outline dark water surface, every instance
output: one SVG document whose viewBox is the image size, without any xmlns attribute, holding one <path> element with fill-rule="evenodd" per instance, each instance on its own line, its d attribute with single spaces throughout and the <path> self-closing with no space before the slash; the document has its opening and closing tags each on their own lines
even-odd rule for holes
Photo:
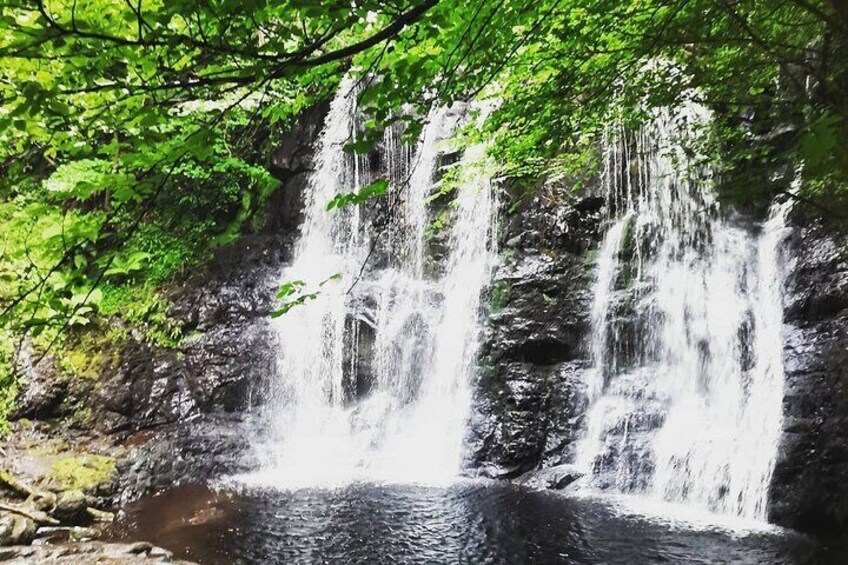
<svg viewBox="0 0 848 565">
<path fill-rule="evenodd" d="M 264 491 L 248 493 L 214 492 L 202 487 L 182 487 L 135 503 L 111 533 L 117 539 L 147 540 L 204 565 L 263 564 L 538 564 L 764 564 L 848 564 L 848 557 L 794 532 L 731 530 L 674 523 L 615 510 L 612 504 L 599 499 L 569 498 L 553 493 L 539 492 L 503 485 L 471 483 L 438 488 L 403 485 L 357 485 L 335 490 Z"/>
</svg>

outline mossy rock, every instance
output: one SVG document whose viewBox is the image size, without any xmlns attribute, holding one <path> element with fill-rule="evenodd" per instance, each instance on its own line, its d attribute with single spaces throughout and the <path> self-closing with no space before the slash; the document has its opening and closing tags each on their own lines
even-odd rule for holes
<svg viewBox="0 0 848 565">
<path fill-rule="evenodd" d="M 63 490 L 93 491 L 100 485 L 113 479 L 116 469 L 116 463 L 114 458 L 106 456 L 90 454 L 82 454 L 60 458 L 52 464 L 52 477 Z"/>
<path fill-rule="evenodd" d="M 505 281 L 497 281 L 492 287 L 490 298 L 490 309 L 492 313 L 499 313 L 507 305 L 511 297 L 511 286 Z"/>
<path fill-rule="evenodd" d="M 122 327 L 92 327 L 76 334 L 69 339 L 64 348 L 59 354 L 59 364 L 67 376 L 94 381 L 99 380 L 102 374 L 117 367 L 120 363 L 122 352 L 126 346 L 128 334 Z"/>
<path fill-rule="evenodd" d="M 60 493 L 55 502 L 53 510 L 51 513 L 54 518 L 65 524 L 69 524 L 79 526 L 87 525 L 92 521 L 92 517 L 87 510 L 89 506 L 94 506 L 95 500 L 91 497 L 80 490 L 68 490 Z"/>
</svg>

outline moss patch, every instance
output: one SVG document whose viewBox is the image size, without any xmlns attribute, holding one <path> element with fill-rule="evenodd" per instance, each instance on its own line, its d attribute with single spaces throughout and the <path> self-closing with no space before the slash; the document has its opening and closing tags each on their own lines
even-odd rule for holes
<svg viewBox="0 0 848 565">
<path fill-rule="evenodd" d="M 511 294 L 511 289 L 509 284 L 505 281 L 496 281 L 491 290 L 490 307 L 492 312 L 495 313 L 500 312 L 509 302 Z"/>
<path fill-rule="evenodd" d="M 94 380 L 98 380 L 105 371 L 114 369 L 120 362 L 121 353 L 125 346 L 128 334 L 124 329 L 117 327 L 108 327 L 104 331 L 98 328 L 94 328 L 72 335 L 66 340 L 65 347 L 56 353 L 61 367 L 65 373 L 73 377 Z"/>
<path fill-rule="evenodd" d="M 54 462 L 52 469 L 52 478 L 56 480 L 63 489 L 72 490 L 88 490 L 111 479 L 116 469 L 115 459 L 106 456 L 89 454 L 82 454 L 62 458 Z"/>
<path fill-rule="evenodd" d="M 18 384 L 13 369 L 12 359 L 14 350 L 12 337 L 8 332 L 0 327 L 0 438 L 8 432 L 8 416 L 14 408 L 14 401 L 17 395 L 18 389 Z"/>
</svg>

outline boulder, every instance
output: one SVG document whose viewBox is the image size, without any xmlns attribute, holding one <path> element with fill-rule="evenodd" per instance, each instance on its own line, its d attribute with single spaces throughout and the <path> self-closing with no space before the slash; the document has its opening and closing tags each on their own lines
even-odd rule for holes
<svg viewBox="0 0 848 565">
<path fill-rule="evenodd" d="M 94 499 L 79 490 L 60 491 L 51 515 L 64 524 L 69 525 L 85 525 L 91 522 L 92 518 L 88 511 L 89 507 L 95 504 Z"/>
<path fill-rule="evenodd" d="M 30 543 L 35 537 L 37 526 L 34 520 L 30 518 L 17 513 L 0 510 L 0 546 L 22 545 Z"/>
<path fill-rule="evenodd" d="M 61 378 L 51 358 L 45 358 L 44 362 L 35 364 L 30 348 L 26 347 L 22 351 L 23 368 L 22 372 L 25 376 L 22 388 L 15 401 L 14 409 L 9 416 L 11 420 L 28 419 L 47 419 L 59 417 L 67 414 L 66 406 L 62 406 L 68 391 L 68 383 L 66 379 Z"/>
</svg>

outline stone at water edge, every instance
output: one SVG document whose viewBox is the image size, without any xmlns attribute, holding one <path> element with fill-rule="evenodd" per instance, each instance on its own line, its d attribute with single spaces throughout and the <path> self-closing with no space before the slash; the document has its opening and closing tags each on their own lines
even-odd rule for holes
<svg viewBox="0 0 848 565">
<path fill-rule="evenodd" d="M 545 489 L 561 490 L 570 486 L 586 474 L 574 465 L 564 464 L 548 468 L 545 468 L 529 472 L 514 481 L 518 484 L 532 488 Z"/>
<path fill-rule="evenodd" d="M 53 545 L 29 546 L 17 546 L 0 548 L 0 561 L 14 565 L 91 565 L 95 563 L 107 563 L 111 565 L 156 565 L 160 564 L 179 565 L 197 565 L 192 562 L 174 559 L 171 552 L 146 542 L 126 543 L 85 542 Z"/>
<path fill-rule="evenodd" d="M 68 539 L 72 542 L 81 542 L 90 541 L 99 537 L 100 533 L 92 528 L 73 526 L 68 532 Z"/>
<path fill-rule="evenodd" d="M 31 543 L 35 536 L 37 527 L 33 520 L 24 516 L 10 512 L 0 511 L 0 547 L 5 546 L 24 544 Z"/>
<path fill-rule="evenodd" d="M 77 525 L 87 525 L 93 520 L 92 515 L 88 512 L 88 508 L 94 505 L 94 499 L 80 490 L 70 490 L 59 493 L 55 506 L 52 512 L 53 517 L 59 520 L 64 524 Z"/>
<path fill-rule="evenodd" d="M 32 504 L 39 510 L 50 513 L 55 508 L 58 500 L 57 494 L 51 491 L 44 491 L 38 493 L 31 498 Z"/>
</svg>

